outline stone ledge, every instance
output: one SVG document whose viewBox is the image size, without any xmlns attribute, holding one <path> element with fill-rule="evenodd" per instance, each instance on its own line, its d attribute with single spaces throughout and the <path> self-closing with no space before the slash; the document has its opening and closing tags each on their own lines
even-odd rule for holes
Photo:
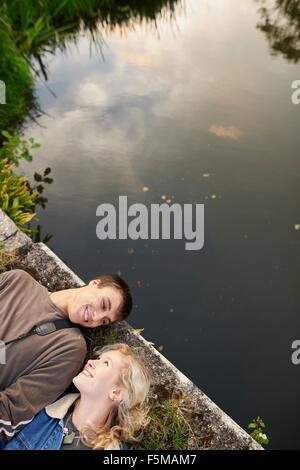
<svg viewBox="0 0 300 470">
<path fill-rule="evenodd" d="M 12 250 L 25 245 L 32 245 L 32 240 L 28 236 L 20 231 L 12 220 L 0 209 L 0 241 L 4 241 L 7 248 Z"/>
<path fill-rule="evenodd" d="M 197 409 L 203 410 L 203 419 L 195 420 L 190 423 L 196 435 L 210 435 L 210 450 L 264 450 L 254 441 L 249 434 L 245 431 L 226 414 L 195 385 L 159 352 L 126 322 L 123 321 L 108 328 L 108 332 L 114 332 L 119 341 L 124 341 L 133 347 L 143 357 L 152 376 L 153 384 L 165 389 L 182 392 L 190 398 L 192 405 Z M 22 234 L 12 236 L 12 246 L 19 248 L 24 240 L 24 245 L 20 250 L 28 267 L 35 273 L 35 277 L 50 291 L 76 287 L 86 284 L 43 243 L 33 244 L 30 239 Z M 4 239 L 7 234 L 13 233 L 15 225 L 0 211 L 0 239 Z"/>
</svg>

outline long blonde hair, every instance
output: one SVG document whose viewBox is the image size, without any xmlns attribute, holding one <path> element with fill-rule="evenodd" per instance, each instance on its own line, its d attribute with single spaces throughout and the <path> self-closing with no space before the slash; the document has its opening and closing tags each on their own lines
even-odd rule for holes
<svg viewBox="0 0 300 470">
<path fill-rule="evenodd" d="M 110 351 L 120 351 L 126 358 L 129 366 L 124 370 L 120 377 L 120 384 L 124 387 L 125 393 L 124 399 L 112 408 L 104 426 L 92 429 L 86 425 L 81 434 L 81 439 L 84 444 L 90 447 L 94 450 L 119 450 L 122 442 L 136 442 L 141 439 L 142 433 L 137 434 L 137 432 L 142 430 L 148 422 L 148 407 L 146 401 L 150 386 L 150 377 L 143 362 L 126 343 L 118 343 L 105 346 L 96 352 L 99 357 L 105 352 Z"/>
</svg>

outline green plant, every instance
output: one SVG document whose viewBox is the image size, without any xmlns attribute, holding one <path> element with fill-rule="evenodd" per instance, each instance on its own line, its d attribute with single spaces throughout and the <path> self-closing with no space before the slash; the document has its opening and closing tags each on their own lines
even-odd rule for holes
<svg viewBox="0 0 300 470">
<path fill-rule="evenodd" d="M 17 226 L 19 228 L 26 233 L 31 232 L 22 226 L 37 216 L 33 211 L 38 194 L 35 192 L 31 192 L 26 176 L 20 176 L 14 175 L 13 171 L 15 167 L 15 163 L 9 163 L 8 158 L 0 159 L 0 207 L 14 222 Z"/>
<path fill-rule="evenodd" d="M 16 223 L 17 227 L 31 236 L 35 235 L 40 240 L 40 233 L 41 227 L 33 228 L 29 225 L 25 228 L 23 225 L 33 220 L 38 220 L 35 213 L 36 206 L 39 205 L 44 208 L 48 198 L 43 197 L 44 184 L 51 184 L 54 180 L 48 176 L 52 172 L 49 167 L 44 170 L 43 174 L 34 173 L 34 183 L 30 184 L 25 176 L 17 175 L 14 170 L 19 164 L 21 160 L 32 161 L 31 150 L 41 147 L 32 137 L 27 140 L 23 139 L 15 133 L 11 133 L 6 130 L 1 132 L 4 141 L 0 151 L 0 167 L 1 171 L 0 180 L 0 208 Z M 49 240 L 51 236 L 47 235 L 45 240 Z"/>
<path fill-rule="evenodd" d="M 2 135 L 4 139 L 3 145 L 0 149 L 0 207 L 15 223 L 23 232 L 30 234 L 31 230 L 22 226 L 37 217 L 34 211 L 40 193 L 31 187 L 26 177 L 21 175 L 16 175 L 14 171 L 19 164 L 20 160 L 24 159 L 28 161 L 32 161 L 31 150 L 40 146 L 31 138 L 27 141 L 22 139 L 16 134 L 11 134 L 7 131 L 2 131 Z"/>
<path fill-rule="evenodd" d="M 248 426 L 248 429 L 251 429 L 252 431 L 250 434 L 254 440 L 260 444 L 261 445 L 268 445 L 269 443 L 269 439 L 268 439 L 266 434 L 265 433 L 265 425 L 263 421 L 260 417 L 258 417 L 252 421 Z"/>
<path fill-rule="evenodd" d="M 44 189 L 44 187 L 42 183 L 51 184 L 54 180 L 48 176 L 50 174 L 51 170 L 48 166 L 44 171 L 43 175 L 40 174 L 36 172 L 34 174 L 34 180 L 39 184 L 33 184 L 32 189 L 36 190 L 38 194 L 39 194 L 35 203 L 41 205 L 45 210 L 45 205 L 48 200 L 48 199 L 42 196 L 41 195 Z"/>
<path fill-rule="evenodd" d="M 27 161 L 32 161 L 31 150 L 41 147 L 39 146 L 41 145 L 35 142 L 34 138 L 30 137 L 28 140 L 22 139 L 19 135 L 15 133 L 11 133 L 4 129 L 1 133 L 4 140 L 1 148 L 0 149 L 0 160 L 5 158 L 10 162 L 14 163 L 15 165 L 19 165 L 19 161 L 23 159 Z"/>
<path fill-rule="evenodd" d="M 209 441 L 209 436 L 204 437 L 196 435 L 193 430 L 191 423 L 196 419 L 203 419 L 203 411 L 194 409 L 188 397 L 171 395 L 164 397 L 160 392 L 151 399 L 152 403 L 149 408 L 149 422 L 144 432 L 143 438 L 140 443 L 133 445 L 134 449 L 141 450 L 175 450 L 198 449 L 207 449 Z"/>
<path fill-rule="evenodd" d="M 33 78 L 28 64 L 25 58 L 23 57 L 13 39 L 14 33 L 14 28 L 11 24 L 11 22 L 7 15 L 7 5 L 0 1 L 0 79 L 4 81 L 6 85 L 6 104 L 0 106 L 0 129 L 16 129 L 23 121 L 30 109 L 33 105 L 34 101 L 32 90 L 33 84 Z"/>
</svg>

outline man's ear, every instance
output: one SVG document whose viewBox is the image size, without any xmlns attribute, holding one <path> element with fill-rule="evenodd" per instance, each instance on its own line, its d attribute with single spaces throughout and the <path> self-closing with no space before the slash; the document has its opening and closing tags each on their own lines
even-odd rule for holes
<svg viewBox="0 0 300 470">
<path fill-rule="evenodd" d="M 88 284 L 89 285 L 98 285 L 102 282 L 101 281 L 100 279 L 95 279 L 91 280 Z"/>
</svg>

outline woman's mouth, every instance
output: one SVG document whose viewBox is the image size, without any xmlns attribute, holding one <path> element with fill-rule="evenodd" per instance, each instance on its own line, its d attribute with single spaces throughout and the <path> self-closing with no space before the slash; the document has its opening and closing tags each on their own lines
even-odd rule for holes
<svg viewBox="0 0 300 470">
<path fill-rule="evenodd" d="M 82 372 L 82 374 L 83 374 L 88 377 L 91 378 L 93 378 L 93 375 L 86 369 L 85 368 Z"/>
</svg>

